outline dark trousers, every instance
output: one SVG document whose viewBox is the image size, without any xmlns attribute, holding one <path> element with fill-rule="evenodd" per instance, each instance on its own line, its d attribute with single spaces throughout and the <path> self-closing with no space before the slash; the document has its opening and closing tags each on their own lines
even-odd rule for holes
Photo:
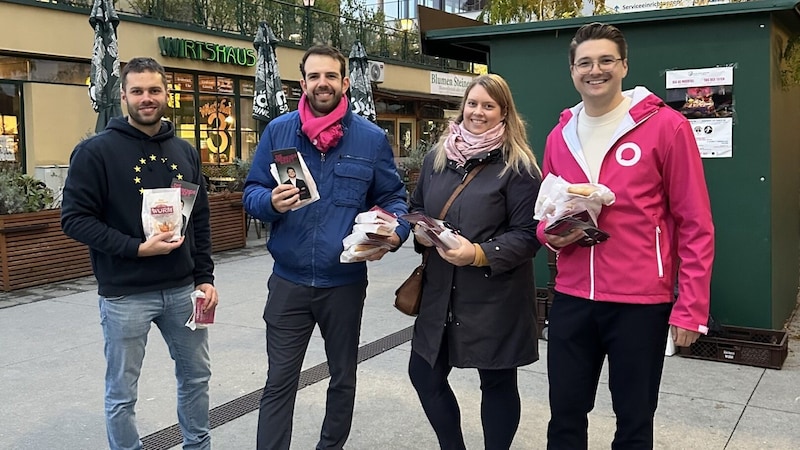
<svg viewBox="0 0 800 450">
<path fill-rule="evenodd" d="M 268 283 L 269 293 L 263 317 L 266 323 L 268 370 L 267 379 L 260 403 L 257 437 L 257 450 L 289 450 L 292 432 L 293 414 L 300 373 L 307 347 L 315 325 L 319 326 L 324 341 L 329 369 L 331 376 L 327 393 L 326 412 L 317 449 L 341 449 L 350 433 L 355 398 L 357 355 L 363 306 L 366 293 L 366 282 L 332 288 L 316 288 L 297 285 L 272 274 Z"/>
<path fill-rule="evenodd" d="M 448 363 L 447 343 L 445 338 L 435 364 L 432 368 L 424 358 L 412 351 L 409 364 L 409 374 L 413 385 L 417 392 L 424 410 L 437 436 L 441 450 L 464 450 L 465 446 L 461 426 L 460 410 L 455 396 L 447 379 L 452 368 Z M 481 382 L 480 388 L 482 392 L 481 415 L 484 436 L 485 450 L 505 450 L 509 449 L 519 425 L 521 408 L 517 382 L 517 368 L 497 370 L 478 369 Z"/>
<path fill-rule="evenodd" d="M 609 367 L 609 385 L 613 407 L 617 420 L 617 428 L 612 445 L 613 450 L 653 448 L 653 418 L 657 407 L 659 386 L 662 372 L 671 304 L 639 305 L 593 301 L 556 293 L 549 313 L 548 362 L 549 395 L 551 414 L 548 430 L 548 450 L 578 450 L 588 448 L 587 415 L 593 408 L 599 379 L 604 359 L 608 355 Z"/>
</svg>

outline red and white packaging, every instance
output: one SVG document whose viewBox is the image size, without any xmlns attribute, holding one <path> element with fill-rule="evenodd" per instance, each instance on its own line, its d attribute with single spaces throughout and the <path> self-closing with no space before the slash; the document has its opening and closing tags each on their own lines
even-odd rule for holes
<svg viewBox="0 0 800 450">
<path fill-rule="evenodd" d="M 206 303 L 206 298 L 204 293 L 198 289 L 191 293 L 191 298 L 193 306 L 193 313 L 185 325 L 186 326 L 193 330 L 198 329 L 207 328 L 207 326 L 214 323 L 215 315 L 215 307 L 205 311 L 203 309 Z"/>
</svg>

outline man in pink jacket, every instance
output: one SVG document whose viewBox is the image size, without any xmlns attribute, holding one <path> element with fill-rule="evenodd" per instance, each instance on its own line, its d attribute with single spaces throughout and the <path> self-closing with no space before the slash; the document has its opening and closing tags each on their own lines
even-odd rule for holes
<svg viewBox="0 0 800 450">
<path fill-rule="evenodd" d="M 593 23 L 579 29 L 570 45 L 570 74 L 583 101 L 562 113 L 558 124 L 547 138 L 543 169 L 572 183 L 601 183 L 616 194 L 616 203 L 604 207 L 598 217 L 598 227 L 611 235 L 608 240 L 587 248 L 576 243 L 584 234 L 578 229 L 566 236 L 544 234 L 545 222 L 540 223 L 537 232 L 539 240 L 558 252 L 555 297 L 549 313 L 548 359 L 551 417 L 548 429 L 548 449 L 587 449 L 587 414 L 592 410 L 604 357 L 609 359 L 609 387 L 618 423 L 612 449 L 648 449 L 653 447 L 653 418 L 656 410 L 665 348 L 670 327 L 675 345 L 688 346 L 707 331 L 710 283 L 714 247 L 713 224 L 700 155 L 689 122 L 642 86 L 622 93 L 622 81 L 628 72 L 627 45 L 622 33 L 612 25 Z M 673 295 L 677 279 L 678 287 L 677 301 Z"/>
</svg>

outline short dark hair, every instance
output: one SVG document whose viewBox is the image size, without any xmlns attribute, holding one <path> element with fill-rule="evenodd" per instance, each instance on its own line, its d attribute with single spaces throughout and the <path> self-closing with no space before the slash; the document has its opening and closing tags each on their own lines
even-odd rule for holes
<svg viewBox="0 0 800 450">
<path fill-rule="evenodd" d="M 303 56 L 299 65 L 302 76 L 304 80 L 306 76 L 305 68 L 304 66 L 308 57 L 312 55 L 319 55 L 331 57 L 340 63 L 340 73 L 343 79 L 346 75 L 346 61 L 344 56 L 337 48 L 327 45 L 315 45 L 308 49 Z"/>
<path fill-rule="evenodd" d="M 120 76 L 123 90 L 125 89 L 127 82 L 127 75 L 130 73 L 136 73 L 151 72 L 161 74 L 163 84 L 166 89 L 167 83 L 166 73 L 163 67 L 156 61 L 152 58 L 148 57 L 136 57 L 127 62 L 122 70 L 122 71 Z"/>
<path fill-rule="evenodd" d="M 287 174 L 289 170 L 295 171 L 296 173 L 296 170 L 292 167 L 290 166 L 286 168 L 286 170 Z"/>
<path fill-rule="evenodd" d="M 596 22 L 582 26 L 577 32 L 570 43 L 569 54 L 569 61 L 570 65 L 574 64 L 576 49 L 579 45 L 585 41 L 607 39 L 613 42 L 617 45 L 620 56 L 623 60 L 627 58 L 627 43 L 623 34 L 618 28 L 612 25 Z"/>
</svg>

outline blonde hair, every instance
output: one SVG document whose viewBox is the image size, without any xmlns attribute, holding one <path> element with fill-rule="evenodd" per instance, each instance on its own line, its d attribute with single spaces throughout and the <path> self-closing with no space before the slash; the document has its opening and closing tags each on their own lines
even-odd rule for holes
<svg viewBox="0 0 800 450">
<path fill-rule="evenodd" d="M 464 106 L 472 89 L 479 85 L 485 89 L 488 94 L 499 106 L 504 114 L 505 128 L 505 138 L 502 150 L 502 156 L 506 166 L 500 173 L 501 177 L 510 169 L 518 173 L 525 171 L 532 175 L 541 176 L 541 170 L 529 145 L 524 121 L 519 115 L 514 103 L 509 86 L 501 76 L 494 74 L 487 74 L 475 78 L 467 88 L 463 97 L 458 115 L 454 122 L 459 125 L 464 119 Z M 447 158 L 444 148 L 444 144 L 450 134 L 447 130 L 437 142 L 434 163 L 434 170 L 438 172 L 443 171 L 447 164 Z"/>
</svg>

